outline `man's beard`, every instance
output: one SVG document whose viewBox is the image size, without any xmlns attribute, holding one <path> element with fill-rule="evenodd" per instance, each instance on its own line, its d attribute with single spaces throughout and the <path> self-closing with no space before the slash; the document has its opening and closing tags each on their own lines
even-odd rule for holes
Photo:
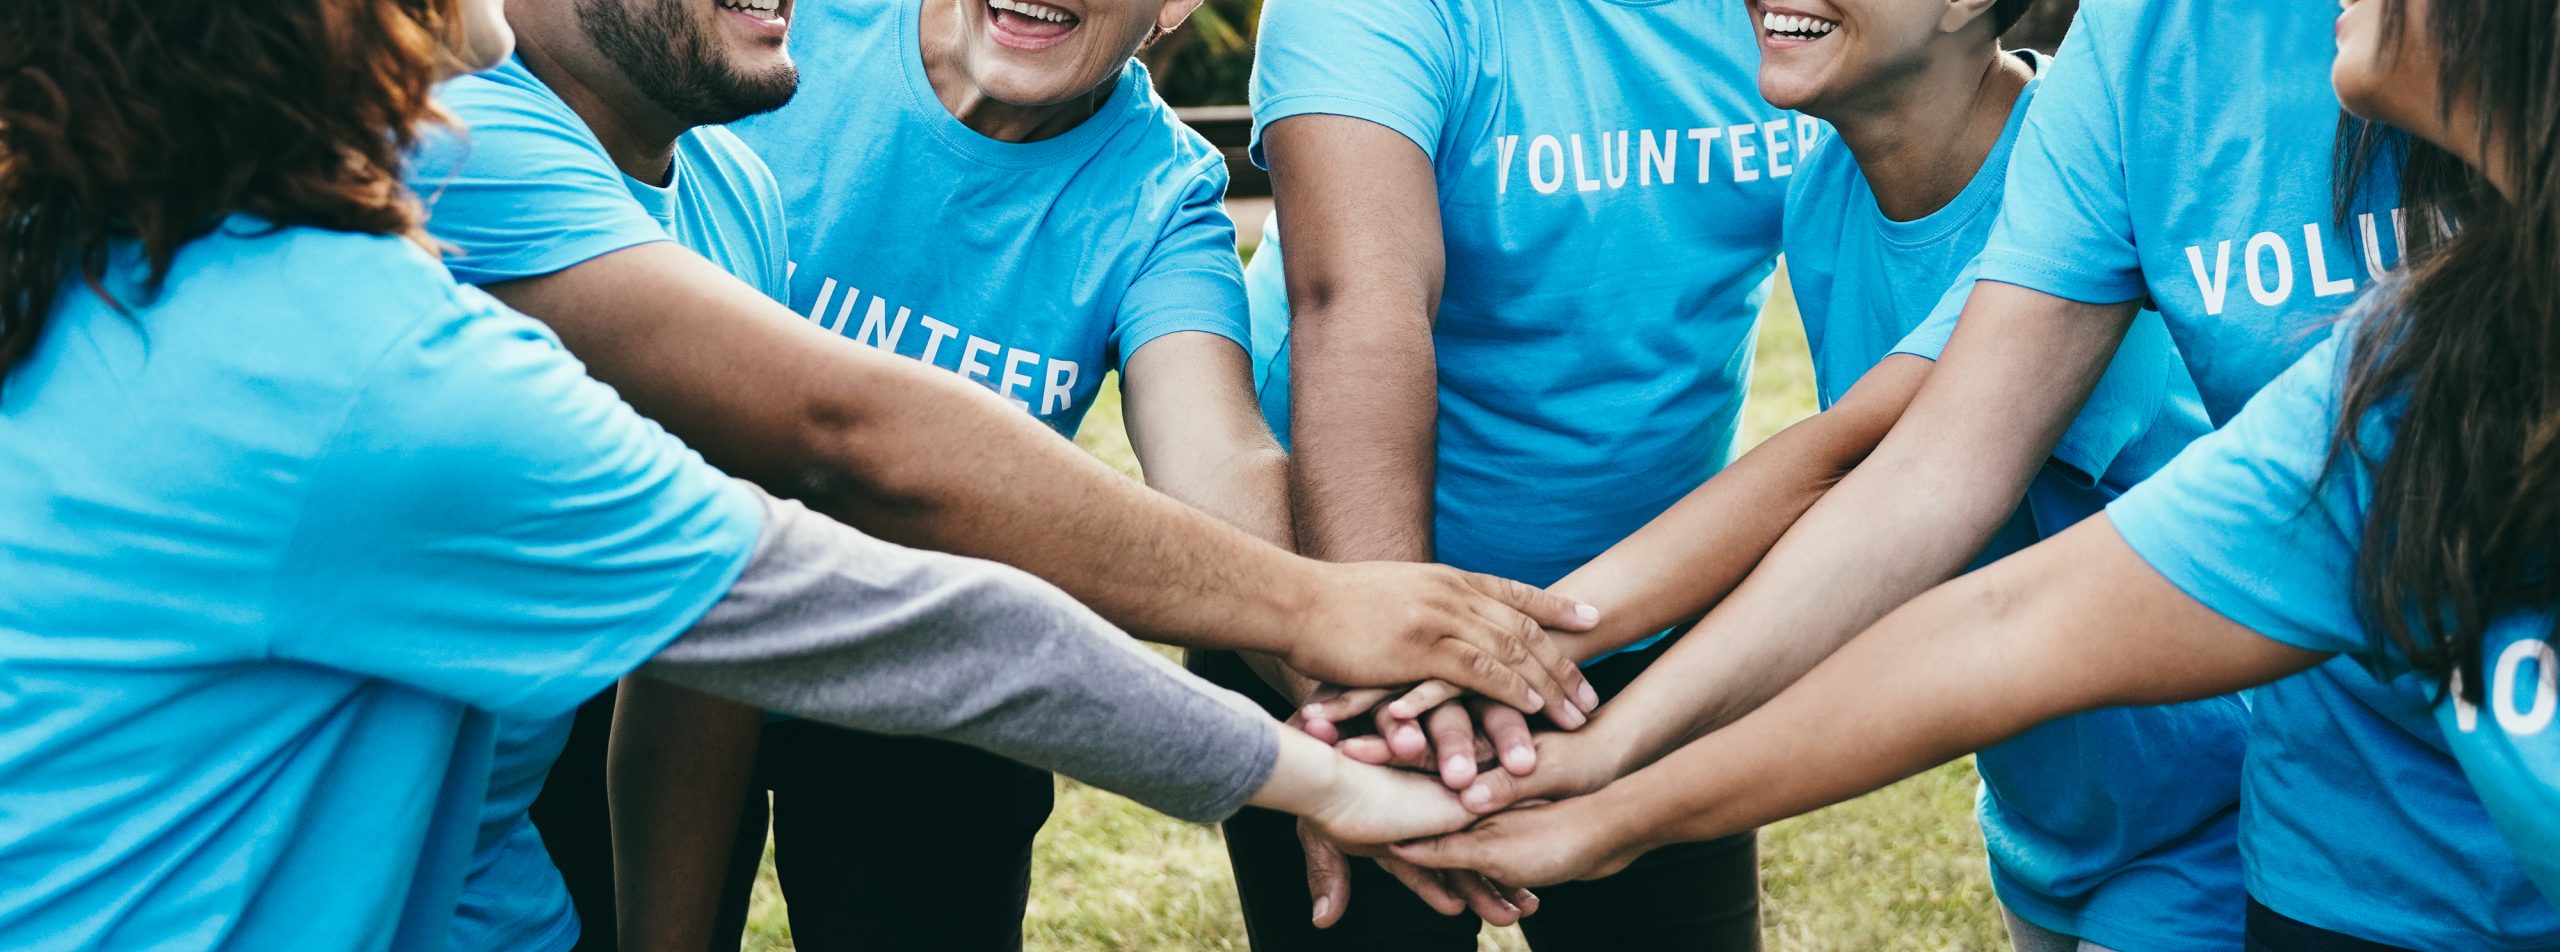
<svg viewBox="0 0 2560 952">
<path fill-rule="evenodd" d="M 797 86 L 797 67 L 787 63 L 760 74 L 742 74 L 730 68 L 689 7 L 708 0 L 657 0 L 637 3 L 626 0 L 577 0 L 576 12 L 592 43 L 655 105 L 692 126 L 722 124 L 779 108 L 790 100 Z"/>
</svg>

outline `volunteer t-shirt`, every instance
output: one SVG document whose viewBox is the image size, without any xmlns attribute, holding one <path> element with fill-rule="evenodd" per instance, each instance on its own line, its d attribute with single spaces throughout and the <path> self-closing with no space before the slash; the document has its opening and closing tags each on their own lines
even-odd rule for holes
<svg viewBox="0 0 2560 952">
<path fill-rule="evenodd" d="M 2339 420 L 2347 348 L 2341 340 L 2320 345 L 2255 398 L 2237 418 L 2108 508 L 2116 528 L 2137 553 L 2189 596 L 2261 635 L 2313 651 L 2339 652 L 2375 670 L 2401 704 L 2391 713 L 2432 729 L 2410 732 L 2406 756 L 2374 763 L 2365 789 L 2434 810 L 2397 819 L 2419 834 L 2466 852 L 2472 863 L 2419 870 L 2371 870 L 2365 888 L 2346 898 L 2396 908 L 2417 901 L 2391 891 L 2417 875 L 2430 878 L 2431 892 L 2459 902 L 2455 915 L 2479 931 L 2410 933 L 2393 940 L 2425 949 L 2522 949 L 2554 946 L 2545 900 L 2560 895 L 2560 693 L 2548 610 L 2501 619 L 2491 626 L 2482 649 L 2485 677 L 2477 703 L 2415 672 L 2356 608 L 2356 572 L 2374 486 L 2370 464 L 2390 453 L 2400 407 L 2379 407 L 2360 430 L 2361 450 L 2330 467 L 2330 439 Z M 2329 835 L 2340 839 L 2371 835 L 2353 816 L 2339 818 Z M 2518 862 L 2540 887 L 2540 898 L 2515 875 Z"/>
<path fill-rule="evenodd" d="M 2047 929 L 2116 949 L 2219 951 L 2239 947 L 2244 906 L 2235 829 L 2248 710 L 2235 696 L 2175 705 L 2112 709 L 2059 719 L 1978 754 L 1984 784 L 1978 806 L 1997 892 L 2008 909 Z M 2031 80 L 1975 178 L 1945 206 L 1916 220 L 1897 221 L 1884 214 L 1854 155 L 1836 138 L 1814 149 L 1789 185 L 1784 243 L 1788 272 L 1809 340 L 1819 402 L 1827 409 L 1879 361 L 1896 352 L 1936 359 L 1974 282 L 1960 279 L 1998 216 L 2012 145 L 2042 81 Z M 2023 512 L 1980 555 L 1982 562 L 1999 558 L 2094 512 L 2209 429 L 2191 380 L 2158 315 L 2144 312 L 2046 466 L 2030 484 Z"/>
<path fill-rule="evenodd" d="M 10 948 L 433 949 L 446 943 L 490 776 L 491 718 L 554 718 L 633 668 L 686 629 L 723 594 L 753 548 L 759 520 L 752 498 L 584 373 L 544 327 L 463 286 L 411 242 L 238 218 L 180 249 L 158 295 L 145 290 L 139 250 L 118 248 L 104 281 L 116 304 L 71 281 L 31 355 L 0 387 L 0 551 L 0 811 L 0 945 Z"/>
<path fill-rule="evenodd" d="M 825 51 L 823 59 L 805 57 L 800 89 L 788 106 L 732 126 L 775 168 L 788 213 L 791 305 L 818 325 L 863 343 L 951 370 L 998 393 L 1063 434 L 1073 434 L 1097 395 L 1105 372 L 1119 368 L 1144 345 L 1172 333 L 1195 331 L 1245 343 L 1245 307 L 1233 225 L 1222 208 L 1228 177 L 1220 153 L 1175 117 L 1136 60 L 1123 66 L 1097 113 L 1063 134 L 1023 144 L 987 138 L 956 119 L 935 95 L 923 69 L 917 20 L 923 0 L 845 0 L 801 6 L 793 25 L 795 49 Z"/>
<path fill-rule="evenodd" d="M 459 250 L 449 263 L 468 282 L 487 283 L 551 273 L 630 245 L 672 238 L 780 302 L 787 272 L 780 202 L 772 178 L 761 161 L 731 134 L 717 127 L 694 128 L 677 139 L 669 181 L 651 184 L 623 175 L 579 116 L 521 62 L 513 58 L 490 72 L 455 79 L 440 89 L 439 98 L 467 127 L 461 136 L 438 135 L 427 142 L 413 167 L 412 182 L 430 199 L 430 231 Z M 575 943 L 580 927 L 565 886 L 527 813 L 568 738 L 571 714 L 553 718 L 501 721 L 479 851 L 462 899 L 452 946 L 456 951 L 565 949 Z"/>
<path fill-rule="evenodd" d="M 1980 277 L 2096 304 L 2146 299 L 2163 317 L 2215 423 L 2225 422 L 2258 389 L 2320 340 L 2330 319 L 2401 257 L 2397 186 L 2388 170 L 2359 190 L 2340 223 L 2331 175 L 2340 106 L 2329 83 L 2336 5 L 2318 0 L 2234 4 L 2189 0 L 2086 0 L 2020 132 L 2003 212 L 1979 261 Z M 2389 944 L 2480 947 L 2492 936 L 2533 937 L 2526 945 L 2560 945 L 2560 915 L 2535 894 L 2492 830 L 2445 822 L 2478 806 L 2440 751 L 2444 740 L 2424 711 L 2352 660 L 2341 659 L 2251 692 L 2252 727 L 2243 775 L 2241 845 L 2249 893 L 2279 913 L 2321 928 Z M 2412 773 L 2430 780 L 2376 785 L 2374 778 Z"/>
<path fill-rule="evenodd" d="M 1257 158 L 1270 125 L 1312 113 L 1370 120 L 1407 138 L 1435 168 L 1447 271 L 1433 334 L 1439 383 L 1434 541 L 1439 560 L 1536 584 L 1551 583 L 1659 514 L 1722 467 L 1732 455 L 1757 310 L 1773 265 L 1785 186 L 1821 124 L 1765 104 L 1756 92 L 1757 45 L 1743 5 L 1722 0 L 1590 0 L 1272 0 L 1265 6 L 1252 90 Z M 1265 347 L 1265 402 L 1284 401 L 1288 373 Z M 1256 324 L 1285 329 L 1286 308 L 1255 308 Z"/>
</svg>

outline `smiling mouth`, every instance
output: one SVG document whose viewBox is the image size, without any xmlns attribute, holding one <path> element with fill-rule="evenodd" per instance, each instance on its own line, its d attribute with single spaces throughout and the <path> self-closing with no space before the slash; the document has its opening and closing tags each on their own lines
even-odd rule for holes
<svg viewBox="0 0 2560 952">
<path fill-rule="evenodd" d="M 1762 30 L 1774 40 L 1813 41 L 1828 35 L 1838 28 L 1838 22 L 1810 16 L 1770 12 L 1762 14 L 1761 23 Z"/>
<path fill-rule="evenodd" d="M 724 9 L 740 12 L 752 17 L 765 20 L 779 19 L 784 0 L 716 0 L 718 6 Z"/>
<path fill-rule="evenodd" d="M 1035 0 L 986 0 L 990 24 L 995 38 L 1006 46 L 1028 51 L 1042 49 L 1057 43 L 1080 25 L 1080 18 L 1065 9 Z"/>
</svg>

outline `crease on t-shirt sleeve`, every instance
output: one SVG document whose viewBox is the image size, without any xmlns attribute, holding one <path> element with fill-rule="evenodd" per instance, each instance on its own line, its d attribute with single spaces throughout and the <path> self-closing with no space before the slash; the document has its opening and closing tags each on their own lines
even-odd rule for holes
<svg viewBox="0 0 2560 952">
<path fill-rule="evenodd" d="M 1263 147 L 1266 131 L 1273 123 L 1303 115 L 1332 115 L 1368 121 L 1390 129 L 1412 142 L 1432 161 L 1437 161 L 1438 144 L 1433 122 L 1411 114 L 1390 104 L 1349 91 L 1315 90 L 1275 96 L 1257 108 L 1250 152 L 1257 166 L 1269 168 Z"/>
</svg>

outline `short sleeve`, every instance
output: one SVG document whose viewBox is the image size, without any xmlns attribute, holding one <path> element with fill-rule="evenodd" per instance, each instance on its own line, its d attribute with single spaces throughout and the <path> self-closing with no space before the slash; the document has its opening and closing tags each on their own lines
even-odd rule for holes
<svg viewBox="0 0 2560 952">
<path fill-rule="evenodd" d="M 2027 111 L 2008 169 L 2003 210 L 1977 263 L 1979 278 L 2013 284 L 2084 303 L 2109 304 L 2144 298 L 2146 292 L 2131 222 L 2122 117 L 2107 29 L 2112 24 L 2082 8 Z"/>
<path fill-rule="evenodd" d="M 1426 0 L 1269 0 L 1263 8 L 1251 85 L 1254 123 L 1250 153 L 1257 164 L 1269 167 L 1263 152 L 1264 130 L 1279 120 L 1305 114 L 1339 115 L 1372 121 L 1400 133 L 1436 160 L 1444 123 L 1453 110 L 1461 45 L 1443 4 Z"/>
<path fill-rule="evenodd" d="M 491 74 L 460 77 L 441 87 L 438 99 L 463 122 L 464 130 L 429 132 L 413 157 L 410 181 L 427 206 L 429 233 L 451 248 L 444 260 L 456 279 L 480 285 L 554 273 L 622 248 L 670 238 L 665 229 L 630 194 L 622 174 L 575 113 L 512 62 Z"/>
<path fill-rule="evenodd" d="M 2183 406 L 2172 397 L 2183 389 L 2191 391 L 2183 364 L 2160 316 L 2147 310 L 2138 315 L 2097 384 L 2056 445 L 2051 458 L 2065 471 L 2061 475 L 2084 487 L 2096 485 L 2113 469 L 2121 456 L 2157 426 L 2180 423 L 2179 414 L 2194 417 L 2193 433 L 2202 433 L 2201 405 Z M 1978 257 L 1944 293 L 1927 319 L 1898 342 L 1893 352 L 1937 360 L 1945 348 L 1976 284 L 1983 263 Z"/>
<path fill-rule="evenodd" d="M 505 715 L 532 717 L 565 713 L 647 659 L 688 628 L 724 595 L 751 554 L 761 526 L 754 498 L 590 377 L 546 329 L 474 289 L 457 288 L 454 306 L 425 322 L 378 359 L 307 478 L 301 521 L 280 564 L 275 600 L 275 656 L 402 683 Z"/>
<path fill-rule="evenodd" d="M 2131 489 L 2106 509 L 2116 529 L 2139 556 L 2181 590 L 2231 620 L 2270 638 L 2312 651 L 2353 652 L 2368 647 L 2354 609 L 2353 576 L 2361 536 L 2364 469 L 2360 464 L 2328 476 L 2328 449 L 2336 418 L 2342 352 L 2335 337 L 2309 353 L 2261 392 L 2226 427 L 2197 441 L 2157 474 Z"/>
<path fill-rule="evenodd" d="M 1172 216 L 1128 291 L 1124 293 L 1110 348 L 1123 364 L 1144 345 L 1164 335 L 1184 331 L 1208 331 L 1250 350 L 1247 301 L 1232 221 L 1222 207 L 1228 178 L 1221 160 L 1213 154 L 1192 176 Z"/>
</svg>

